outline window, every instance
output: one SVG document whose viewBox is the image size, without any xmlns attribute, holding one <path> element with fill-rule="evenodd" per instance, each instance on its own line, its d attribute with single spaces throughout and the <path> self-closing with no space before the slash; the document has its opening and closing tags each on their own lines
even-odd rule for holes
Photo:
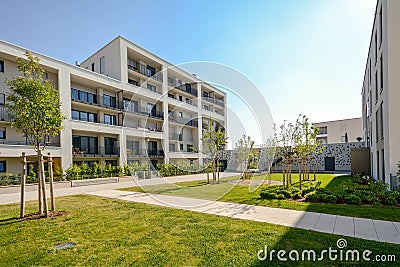
<svg viewBox="0 0 400 267">
<path fill-rule="evenodd" d="M 169 144 L 169 151 L 171 152 L 175 152 L 175 144 Z"/>
<path fill-rule="evenodd" d="M 182 118 L 183 117 L 183 113 L 181 112 L 179 112 L 178 115 L 178 117 Z"/>
<path fill-rule="evenodd" d="M 379 92 L 378 77 L 377 70 L 375 73 L 375 103 L 377 103 L 378 99 Z"/>
<path fill-rule="evenodd" d="M 379 151 L 377 151 L 377 157 L 376 155 L 377 163 L 377 179 L 380 180 L 380 162 Z"/>
<path fill-rule="evenodd" d="M 98 152 L 98 138 L 96 137 L 82 136 L 73 136 L 73 152 L 79 154 L 83 153 L 90 154 L 97 154 Z"/>
<path fill-rule="evenodd" d="M 139 147 L 139 141 L 137 141 L 127 140 L 127 145 L 128 153 L 132 155 L 138 155 L 140 154 Z"/>
<path fill-rule="evenodd" d="M 129 79 L 128 77 L 128 83 L 133 85 L 138 86 L 138 82 L 132 79 Z"/>
<path fill-rule="evenodd" d="M 341 140 L 342 142 L 346 142 L 346 136 L 344 134 L 342 137 L 341 135 Z"/>
<path fill-rule="evenodd" d="M 182 103 L 183 99 L 183 98 L 180 94 L 179 97 L 179 101 L 181 101 Z"/>
<path fill-rule="evenodd" d="M 378 49 L 377 33 L 375 33 L 375 64 L 377 63 L 378 55 L 378 51 L 379 47 Z"/>
<path fill-rule="evenodd" d="M 4 73 L 5 66 L 4 65 L 4 61 L 2 60 L 0 60 L 0 72 L 3 72 Z"/>
<path fill-rule="evenodd" d="M 180 151 L 183 151 L 184 149 L 184 148 L 183 144 L 180 144 Z"/>
<path fill-rule="evenodd" d="M 172 94 L 168 93 L 168 97 L 174 99 L 175 99 L 175 96 Z"/>
<path fill-rule="evenodd" d="M 383 58 L 381 54 L 380 63 L 380 91 L 381 93 L 384 87 L 384 81 L 383 66 Z"/>
<path fill-rule="evenodd" d="M 372 72 L 371 59 L 369 61 L 369 85 L 371 85 L 372 76 Z"/>
<path fill-rule="evenodd" d="M 104 114 L 104 124 L 112 125 L 116 125 L 116 116 L 114 115 Z"/>
<path fill-rule="evenodd" d="M 94 73 L 95 69 L 95 63 L 92 63 L 91 65 L 91 69 Z"/>
<path fill-rule="evenodd" d="M 148 77 L 153 76 L 154 76 L 156 72 L 155 68 L 148 65 L 147 64 L 146 70 L 146 74 Z"/>
<path fill-rule="evenodd" d="M 0 128 L 0 139 L 6 139 L 6 128 Z"/>
<path fill-rule="evenodd" d="M 341 130 L 342 132 L 346 131 L 346 124 L 342 124 L 341 126 Z"/>
<path fill-rule="evenodd" d="M 383 119 L 383 101 L 380 105 L 379 110 L 379 114 L 380 126 L 379 124 L 380 130 L 380 138 L 382 139 L 384 138 L 384 134 Z"/>
<path fill-rule="evenodd" d="M 105 58 L 104 56 L 100 58 L 100 74 L 103 74 L 105 71 Z"/>
<path fill-rule="evenodd" d="M 84 91 L 72 88 L 71 89 L 71 99 L 75 101 L 80 101 L 92 104 L 97 104 L 97 98 L 96 94 L 91 93 Z"/>
<path fill-rule="evenodd" d="M 0 161 L 0 172 L 6 172 L 6 161 Z"/>
<path fill-rule="evenodd" d="M 188 143 L 187 148 L 187 152 L 193 152 L 193 145 L 189 145 Z"/>
<path fill-rule="evenodd" d="M 104 106 L 108 107 L 112 107 L 115 108 L 116 106 L 116 97 L 104 94 L 103 98 L 104 100 Z"/>
<path fill-rule="evenodd" d="M 382 6 L 379 13 L 380 23 L 380 46 L 382 45 L 383 37 L 383 23 L 382 10 Z"/>
<path fill-rule="evenodd" d="M 5 94 L 4 93 L 0 93 L 0 105 L 5 105 Z"/>
<path fill-rule="evenodd" d="M 205 105 L 204 104 L 203 109 L 208 111 L 209 110 L 209 106 Z"/>
<path fill-rule="evenodd" d="M 147 89 L 148 89 L 153 92 L 156 92 L 156 86 L 155 85 L 147 84 Z"/>
<path fill-rule="evenodd" d="M 97 122 L 97 114 L 93 113 L 85 112 L 84 111 L 72 110 L 71 113 L 71 118 L 74 120 L 86 121 L 91 122 Z"/>
<path fill-rule="evenodd" d="M 172 86 L 174 86 L 174 79 L 175 78 L 169 77 L 168 77 L 167 81 L 168 79 L 168 84 Z"/>
<path fill-rule="evenodd" d="M 116 152 L 118 152 L 116 148 L 117 148 L 116 144 L 117 140 L 116 138 L 104 137 L 105 153 L 106 154 L 110 155 L 113 154 L 119 154 Z"/>
</svg>

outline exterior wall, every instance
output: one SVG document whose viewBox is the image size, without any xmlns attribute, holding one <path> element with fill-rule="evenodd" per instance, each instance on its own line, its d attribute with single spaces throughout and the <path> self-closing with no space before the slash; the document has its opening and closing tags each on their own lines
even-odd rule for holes
<svg viewBox="0 0 400 267">
<path fill-rule="evenodd" d="M 150 160 L 157 163 L 172 161 L 187 161 L 197 164 L 202 164 L 203 156 L 196 151 L 186 152 L 188 144 L 201 151 L 202 119 L 210 116 L 226 128 L 226 116 L 202 109 L 202 89 L 213 92 L 220 99 L 219 110 L 226 108 L 226 94 L 208 85 L 202 81 L 127 40 L 119 36 L 86 60 L 78 67 L 36 53 L 32 54 L 39 57 L 41 64 L 60 91 L 61 111 L 69 118 L 63 122 L 64 129 L 62 133 L 51 142 L 55 145 L 46 149 L 55 156 L 61 158 L 61 165 L 64 170 L 74 162 L 91 161 L 105 162 L 107 160 L 116 160 L 120 166 L 132 161 L 144 162 Z M 9 122 L 0 120 L 0 127 L 6 127 L 7 135 L 6 140 L 0 140 L 0 158 L 7 158 L 7 171 L 12 172 L 19 170 L 19 158 L 22 152 L 35 153 L 30 147 L 25 145 L 25 139 L 9 127 Z M 5 61 L 5 73 L 0 73 L 0 94 L 8 89 L 3 80 L 17 75 L 15 57 L 22 57 L 26 49 L 4 42 L 0 41 L 0 59 Z M 98 154 L 89 154 L 72 147 L 74 135 L 81 136 L 92 136 L 98 138 Z M 143 74 L 129 69 L 127 64 L 129 57 L 135 57 L 142 65 L 150 64 L 162 72 L 154 79 Z M 185 152 L 169 152 L 169 129 L 175 129 L 184 133 L 182 141 L 176 140 L 176 148 L 183 144 Z M 193 88 L 198 90 L 196 94 L 191 94 L 168 84 L 167 76 L 172 76 L 192 85 Z M 71 88 L 94 94 L 97 102 L 89 104 L 71 97 Z M 188 118 L 198 121 L 198 125 L 186 125 L 182 122 L 175 122 L 170 119 L 169 110 L 176 112 L 181 111 L 184 118 Z M 83 121 L 72 118 L 72 110 L 97 114 L 98 122 Z M 115 145 L 117 149 L 110 154 L 104 154 L 105 137 L 111 137 L 116 139 Z M 138 101 L 139 111 L 129 111 L 123 104 L 124 99 Z M 140 153 L 134 153 L 127 148 L 127 140 L 139 140 Z M 105 107 L 104 98 L 105 94 L 116 98 L 116 107 Z M 116 115 L 116 125 L 105 125 L 105 114 Z M 149 141 L 155 141 L 157 145 L 156 155 L 148 156 Z M 158 115 L 154 116 L 149 114 L 148 104 L 154 105 Z M 100 74 L 100 60 L 104 55 L 105 61 L 104 73 Z M 128 77 L 136 79 L 140 83 L 133 85 L 128 83 Z M 151 91 L 146 85 L 156 85 L 156 92 Z M 91 71 L 91 63 L 95 62 L 95 70 Z M 176 99 L 168 97 L 169 92 L 173 93 Z M 187 96 L 192 103 L 185 103 Z M 17 144 L 12 144 L 8 141 L 22 142 Z M 179 96 L 183 96 L 181 102 Z M 214 98 L 210 101 L 215 102 Z"/>
<path fill-rule="evenodd" d="M 398 118 L 400 111 L 398 103 L 400 99 L 400 93 L 398 89 L 400 85 L 400 78 L 398 74 L 400 69 L 400 31 L 398 26 L 400 22 L 399 14 L 400 10 L 400 2 L 395 0 L 379 0 L 376 7 L 375 18 L 372 29 L 371 40 L 367 60 L 362 91 L 363 109 L 363 128 L 365 139 L 365 144 L 370 147 L 371 169 L 371 173 L 374 178 L 378 180 L 382 180 L 389 184 L 396 176 L 398 169 L 397 165 L 400 160 L 400 125 Z"/>
<path fill-rule="evenodd" d="M 348 142 L 356 142 L 358 137 L 364 138 L 363 137 L 362 118 L 356 118 L 352 119 L 348 119 L 316 123 L 315 126 L 320 128 L 320 133 L 317 137 L 322 139 L 326 138 L 328 144 L 340 143 L 344 143 L 343 137 L 347 134 L 347 138 Z M 326 129 L 326 133 L 321 130 Z"/>
</svg>

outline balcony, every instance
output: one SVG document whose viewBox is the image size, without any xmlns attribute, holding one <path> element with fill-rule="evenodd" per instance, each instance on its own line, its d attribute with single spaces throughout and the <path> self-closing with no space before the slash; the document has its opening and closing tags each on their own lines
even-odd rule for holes
<svg viewBox="0 0 400 267">
<path fill-rule="evenodd" d="M 12 145 L 27 146 L 33 146 L 27 141 L 20 141 L 4 140 L 0 140 L 0 144 L 8 145 Z M 52 143 L 47 144 L 48 147 L 60 147 L 60 143 L 56 143 L 50 142 Z M 41 143 L 41 146 L 43 146 L 43 143 Z"/>
<path fill-rule="evenodd" d="M 171 94 L 168 94 L 168 97 L 177 101 L 184 103 L 186 103 L 193 106 L 197 107 L 197 105 L 196 101 L 194 101 L 191 99 L 183 100 L 182 98 L 182 100 L 175 98 L 175 96 Z"/>
<path fill-rule="evenodd" d="M 73 156 L 76 157 L 119 157 L 119 153 L 120 149 L 117 147 L 105 147 L 102 146 L 98 147 L 94 147 L 84 148 L 74 147 L 73 150 Z"/>
<path fill-rule="evenodd" d="M 136 72 L 141 74 L 145 76 L 153 79 L 159 82 L 163 82 L 163 76 L 161 72 L 156 72 L 154 67 L 141 63 L 138 62 L 134 60 L 128 59 L 128 66 L 127 64 L 128 69 Z"/>
<path fill-rule="evenodd" d="M 175 88 L 179 90 L 190 94 L 197 97 L 197 89 L 193 88 L 190 84 L 180 84 L 182 85 L 178 85 L 173 88 Z"/>
<path fill-rule="evenodd" d="M 11 118 L 10 114 L 7 109 L 6 107 L 2 106 L 0 106 L 0 121 L 12 122 L 13 120 Z"/>
<path fill-rule="evenodd" d="M 147 154 L 145 149 L 127 149 L 127 157 L 146 157 Z"/>
<path fill-rule="evenodd" d="M 207 94 L 203 94 L 202 97 L 202 99 L 209 102 L 217 105 L 221 107 L 224 107 L 224 103 L 223 101 L 216 98 L 209 97 Z"/>
<path fill-rule="evenodd" d="M 164 150 L 151 149 L 147 149 L 149 150 L 146 150 L 146 153 L 149 158 L 157 158 L 164 157 Z"/>
<path fill-rule="evenodd" d="M 129 101 L 123 101 L 120 106 L 124 108 L 122 109 L 126 112 L 133 114 L 141 115 L 143 116 L 155 118 L 163 120 L 164 118 L 164 113 L 161 111 L 156 110 L 154 109 L 150 109 L 146 107 L 142 107 L 133 103 Z"/>
<path fill-rule="evenodd" d="M 173 133 L 169 135 L 169 139 L 172 140 L 179 141 L 183 141 L 183 136 L 184 135 L 180 134 Z"/>
<path fill-rule="evenodd" d="M 196 119 L 187 118 L 181 117 L 177 117 L 173 115 L 169 115 L 169 121 L 175 122 L 181 124 L 194 127 L 198 127 L 198 123 Z"/>
</svg>

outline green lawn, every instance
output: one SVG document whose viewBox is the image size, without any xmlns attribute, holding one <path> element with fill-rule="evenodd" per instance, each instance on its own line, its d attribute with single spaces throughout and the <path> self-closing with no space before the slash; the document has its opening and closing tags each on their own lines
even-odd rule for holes
<svg viewBox="0 0 400 267">
<path fill-rule="evenodd" d="M 302 202 L 290 200 L 268 200 L 259 198 L 260 192 L 267 187 L 267 185 L 259 186 L 240 186 L 229 183 L 230 180 L 237 180 L 239 177 L 231 177 L 221 181 L 221 183 L 212 185 L 202 181 L 187 182 L 174 184 L 159 185 L 122 189 L 129 191 L 146 192 L 158 194 L 172 195 L 222 201 L 275 207 L 324 213 L 384 220 L 396 221 L 400 221 L 400 208 L 389 206 L 373 206 L 363 205 L 357 206 L 341 204 L 329 204 Z M 331 174 L 317 174 L 317 180 L 321 180 L 321 186 L 333 191 L 337 190 L 341 185 L 350 183 L 352 178 L 349 176 L 335 176 Z M 282 181 L 282 174 L 272 174 L 272 180 Z M 292 182 L 298 181 L 298 175 L 293 173 Z M 259 176 L 254 179 L 264 179 L 264 176 Z"/>
<path fill-rule="evenodd" d="M 49 219 L 22 221 L 15 218 L 18 214 L 18 205 L 0 205 L 0 266 L 55 265 L 59 266 L 82 265 L 107 266 L 123 265 L 144 266 L 254 266 L 287 266 L 287 262 L 281 264 L 277 259 L 261 264 L 257 258 L 257 252 L 267 244 L 269 250 L 284 249 L 288 251 L 292 249 L 299 251 L 312 249 L 319 252 L 330 247 L 336 248 L 337 236 L 281 226 L 172 209 L 89 196 L 71 196 L 57 199 L 58 208 L 70 212 L 66 216 Z M 393 254 L 400 260 L 398 245 L 389 244 L 346 237 L 349 249 L 372 250 L 374 254 Z M 297 266 L 334 266 L 343 265 L 347 262 L 305 262 L 291 263 Z M 51 246 L 68 241 L 76 242 L 78 247 L 57 251 Z M 36 207 L 36 202 L 27 202 L 27 212 L 33 212 Z M 368 266 L 367 261 L 359 265 Z M 347 265 L 354 265 L 353 261 Z"/>
</svg>

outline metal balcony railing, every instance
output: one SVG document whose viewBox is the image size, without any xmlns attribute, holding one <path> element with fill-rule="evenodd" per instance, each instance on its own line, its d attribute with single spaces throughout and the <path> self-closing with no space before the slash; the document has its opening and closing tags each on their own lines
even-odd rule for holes
<svg viewBox="0 0 400 267">
<path fill-rule="evenodd" d="M 142 107 L 133 103 L 129 101 L 124 101 L 122 102 L 121 103 L 121 107 L 122 105 L 124 111 L 127 112 L 134 114 L 142 115 L 144 116 L 156 118 L 160 119 L 164 119 L 164 113 L 155 109 L 150 109 L 146 107 Z"/>
<path fill-rule="evenodd" d="M 169 115 L 169 120 L 177 123 L 185 125 L 194 127 L 198 127 L 198 123 L 197 119 L 186 118 L 182 117 L 177 117 L 173 115 Z"/>
<path fill-rule="evenodd" d="M 31 144 L 27 141 L 21 141 L 5 140 L 0 140 L 0 144 L 9 145 L 18 145 L 31 146 Z M 60 147 L 60 143 L 56 143 L 50 142 L 52 143 L 48 143 L 47 146 L 52 147 Z M 40 144 L 43 145 L 43 144 L 44 143 Z"/>
<path fill-rule="evenodd" d="M 13 121 L 11 117 L 9 112 L 6 107 L 2 106 L 0 106 L 0 121 L 4 121 L 9 122 Z"/>
<path fill-rule="evenodd" d="M 209 97 L 208 95 L 203 94 L 202 97 L 202 99 L 207 101 L 211 103 L 213 103 L 219 106 L 224 107 L 225 105 L 223 101 L 216 98 Z"/>
<path fill-rule="evenodd" d="M 170 141 L 171 140 L 183 141 L 183 135 L 181 134 L 171 133 L 169 137 Z"/>
<path fill-rule="evenodd" d="M 162 82 L 163 80 L 163 76 L 161 72 L 154 72 L 150 70 L 154 68 L 149 65 L 145 65 L 147 64 L 140 63 L 134 60 L 128 59 L 128 69 L 132 70 L 136 72 L 151 78 L 157 81 Z M 151 69 L 148 68 L 150 67 Z"/>
<path fill-rule="evenodd" d="M 73 147 L 73 156 L 79 157 L 83 157 L 90 156 L 97 157 L 114 156 L 119 157 L 119 153 L 120 149 L 117 147 L 100 146 L 96 147 L 89 147 L 87 148 Z"/>
</svg>

